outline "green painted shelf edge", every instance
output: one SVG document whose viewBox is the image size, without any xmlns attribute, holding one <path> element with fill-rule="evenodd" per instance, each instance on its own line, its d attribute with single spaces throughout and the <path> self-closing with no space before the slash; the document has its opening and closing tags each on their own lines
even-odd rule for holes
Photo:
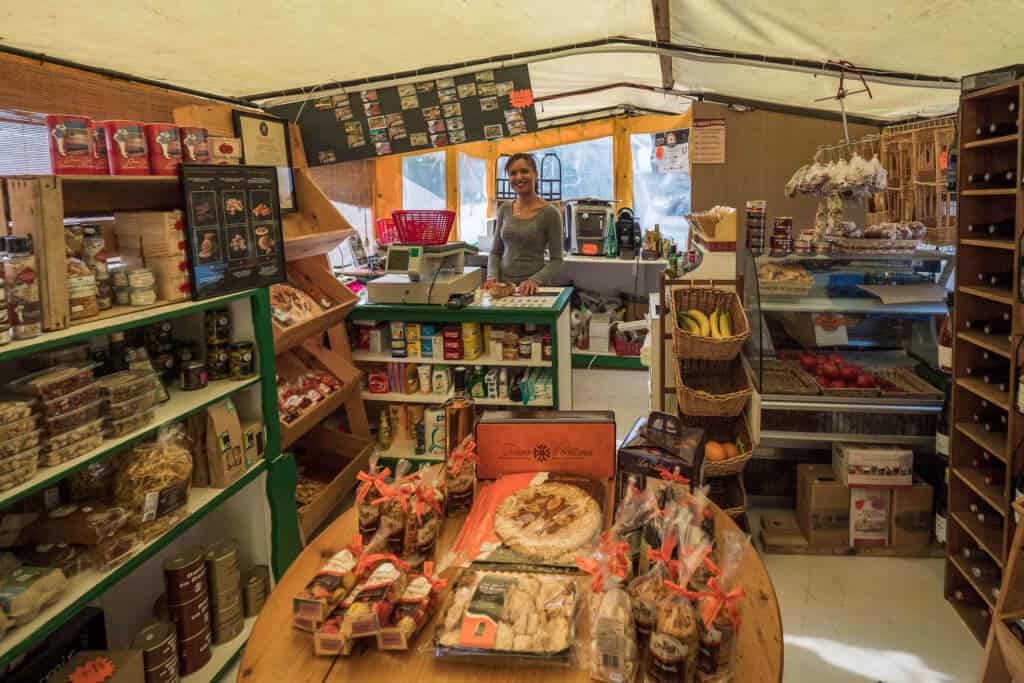
<svg viewBox="0 0 1024 683">
<path fill-rule="evenodd" d="M 188 306 L 184 302 L 142 310 L 137 313 L 131 313 L 97 322 L 110 323 L 99 326 L 90 323 L 80 326 L 73 326 L 61 331 L 46 333 L 29 340 L 11 342 L 9 346 L 0 347 L 0 361 L 9 361 L 28 355 L 82 341 L 101 334 L 108 334 L 179 317 L 193 313 L 221 307 L 235 300 L 248 297 L 255 297 L 260 290 L 246 290 L 211 299 L 191 302 Z"/>
<path fill-rule="evenodd" d="M 65 609 L 40 626 L 0 658 L 0 668 L 4 667 L 16 657 L 26 652 L 52 633 L 81 609 L 97 598 L 110 587 L 132 572 L 168 545 L 204 517 L 255 479 L 268 468 L 265 460 L 257 463 L 238 480 L 222 490 L 209 501 L 148 545 L 140 552 L 105 576 Z"/>
<path fill-rule="evenodd" d="M 613 369 L 646 370 L 647 366 L 642 363 L 640 357 L 597 354 L 582 352 L 573 352 L 572 361 L 573 368 L 582 369 L 604 368 Z"/>
</svg>

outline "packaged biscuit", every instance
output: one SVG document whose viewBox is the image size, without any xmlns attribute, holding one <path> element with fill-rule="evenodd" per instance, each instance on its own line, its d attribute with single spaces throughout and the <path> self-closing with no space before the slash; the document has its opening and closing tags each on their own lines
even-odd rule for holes
<svg viewBox="0 0 1024 683">
<path fill-rule="evenodd" d="M 451 452 L 445 463 L 445 488 L 447 492 L 446 511 L 449 516 L 469 511 L 472 507 L 474 499 L 474 489 L 476 481 L 476 445 L 472 436 L 467 436 L 463 442 Z"/>
<path fill-rule="evenodd" d="M 356 570 L 363 553 L 363 544 L 361 535 L 357 535 L 350 546 L 333 555 L 317 572 L 302 592 L 293 598 L 293 624 L 303 630 L 313 630 L 325 621 L 333 609 L 348 593 L 356 583 Z"/>
<path fill-rule="evenodd" d="M 351 638 L 376 636 L 382 626 L 388 623 L 395 604 L 405 590 L 407 579 L 402 563 L 396 560 L 387 560 L 377 565 L 354 597 L 352 604 L 346 611 L 342 624 L 342 631 Z"/>
</svg>

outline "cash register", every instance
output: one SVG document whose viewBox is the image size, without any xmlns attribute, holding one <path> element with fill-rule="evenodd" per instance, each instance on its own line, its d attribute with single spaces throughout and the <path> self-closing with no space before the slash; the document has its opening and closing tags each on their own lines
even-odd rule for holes
<svg viewBox="0 0 1024 683">
<path fill-rule="evenodd" d="M 369 303 L 398 304 L 446 304 L 452 295 L 470 293 L 483 283 L 483 272 L 481 268 L 465 266 L 466 253 L 475 253 L 477 249 L 462 242 L 449 242 L 440 245 L 398 244 L 388 245 L 384 275 L 369 281 L 367 285 Z"/>
</svg>

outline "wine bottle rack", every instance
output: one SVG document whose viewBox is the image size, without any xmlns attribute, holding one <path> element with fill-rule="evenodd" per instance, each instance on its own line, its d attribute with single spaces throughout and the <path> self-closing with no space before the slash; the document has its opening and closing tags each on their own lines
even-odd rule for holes
<svg viewBox="0 0 1024 683">
<path fill-rule="evenodd" d="M 962 95 L 959 118 L 960 134 L 958 169 L 957 285 L 954 306 L 955 341 L 949 488 L 949 525 L 945 586 L 946 597 L 981 644 L 985 642 L 996 600 L 991 588 L 1000 584 L 1016 525 L 1011 510 L 1015 478 L 1024 466 L 1024 455 L 1019 455 L 1017 445 L 1024 442 L 1024 416 L 1016 409 L 1024 327 L 1020 263 L 1024 233 L 1021 185 L 1021 108 L 1023 79 Z M 994 371 L 1002 383 L 986 380 L 979 368 L 990 370 L 1000 362 L 1006 367 Z M 999 320 L 995 332 L 978 329 L 978 321 Z M 975 576 L 976 567 L 986 568 L 987 575 Z"/>
</svg>

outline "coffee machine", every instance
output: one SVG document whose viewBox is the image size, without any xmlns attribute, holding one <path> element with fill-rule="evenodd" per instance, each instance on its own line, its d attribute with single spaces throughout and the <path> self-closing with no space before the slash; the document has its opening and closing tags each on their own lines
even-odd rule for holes
<svg viewBox="0 0 1024 683">
<path fill-rule="evenodd" d="M 613 202 L 592 198 L 583 198 L 565 201 L 565 248 L 570 254 L 593 256 L 601 256 L 605 254 L 605 242 L 609 232 L 614 226 Z"/>
</svg>

